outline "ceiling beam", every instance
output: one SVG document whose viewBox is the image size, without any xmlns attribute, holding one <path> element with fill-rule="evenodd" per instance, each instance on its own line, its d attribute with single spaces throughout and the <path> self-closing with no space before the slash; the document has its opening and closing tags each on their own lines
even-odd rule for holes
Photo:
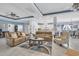
<svg viewBox="0 0 79 59">
<path fill-rule="evenodd" d="M 18 18 L 15 20 L 25 19 L 30 18 L 34 18 L 34 16 L 29 16 L 25 17 Z"/>
<path fill-rule="evenodd" d="M 43 13 L 42 12 L 36 4 L 34 3 L 35 6 L 42 15 Z"/>
<path fill-rule="evenodd" d="M 2 17 L 6 18 L 15 20 L 15 18 L 7 17 L 9 16 L 0 15 Z"/>
<path fill-rule="evenodd" d="M 72 12 L 76 12 L 73 10 L 63 10 L 61 11 L 56 12 L 46 13 L 42 15 L 44 16 L 51 15 L 58 14 L 65 13 Z M 79 9 L 75 10 L 78 11 L 79 11 Z"/>
<path fill-rule="evenodd" d="M 73 10 L 62 10 L 64 11 L 55 12 L 47 13 L 43 14 L 43 16 L 50 15 L 59 14 L 64 13 L 73 12 Z"/>
<path fill-rule="evenodd" d="M 37 17 L 43 16 L 42 12 L 41 11 L 35 3 L 32 3 L 32 7 L 33 5 L 34 9 L 36 12 L 34 15 L 35 17 L 39 16 Z"/>
<path fill-rule="evenodd" d="M 18 20 L 22 19 L 33 18 L 35 16 L 29 16 L 25 17 L 15 18 L 7 17 L 9 16 L 0 15 L 2 17 L 4 17 L 9 19 Z"/>
</svg>

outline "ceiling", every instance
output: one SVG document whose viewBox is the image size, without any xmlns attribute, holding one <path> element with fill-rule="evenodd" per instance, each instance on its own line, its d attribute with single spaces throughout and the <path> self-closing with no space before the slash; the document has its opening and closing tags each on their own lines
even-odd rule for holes
<svg viewBox="0 0 79 59">
<path fill-rule="evenodd" d="M 72 3 L 0 3 L 0 16 L 6 17 L 14 19 L 21 19 L 26 18 L 39 17 L 37 16 L 41 17 L 39 16 L 44 16 L 44 14 L 48 15 L 50 13 L 60 12 L 66 10 L 70 10 L 72 6 Z M 9 14 L 12 12 L 18 16 L 20 17 L 11 17 Z"/>
<path fill-rule="evenodd" d="M 43 14 L 50 13 L 57 12 L 65 10 L 69 10 L 72 6 L 72 3 L 38 3 L 36 4 L 40 10 Z"/>
<path fill-rule="evenodd" d="M 32 6 L 32 5 L 27 3 L 26 4 L 20 3 L 18 5 L 17 3 L 2 3 L 0 4 L 0 15 L 3 15 L 3 16 L 10 17 L 10 15 L 9 14 L 12 12 L 18 16 L 19 16 L 20 19 L 21 17 L 29 17 L 29 16 L 32 16 L 32 13 L 33 11 L 31 11 L 33 9 L 31 8 Z M 29 11 L 31 11 L 30 13 Z M 30 10 L 29 9 L 30 9 Z M 29 11 L 28 11 L 29 10 Z"/>
</svg>

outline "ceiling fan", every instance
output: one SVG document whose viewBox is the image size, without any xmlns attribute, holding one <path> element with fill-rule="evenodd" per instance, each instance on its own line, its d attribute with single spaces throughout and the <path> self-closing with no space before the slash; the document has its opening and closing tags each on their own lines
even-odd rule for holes
<svg viewBox="0 0 79 59">
<path fill-rule="evenodd" d="M 79 3 L 73 3 L 72 7 L 74 11 L 75 11 L 79 10 Z"/>
<path fill-rule="evenodd" d="M 10 14 L 7 14 L 8 17 L 16 18 L 20 17 L 19 16 L 12 12 L 8 13 Z"/>
</svg>

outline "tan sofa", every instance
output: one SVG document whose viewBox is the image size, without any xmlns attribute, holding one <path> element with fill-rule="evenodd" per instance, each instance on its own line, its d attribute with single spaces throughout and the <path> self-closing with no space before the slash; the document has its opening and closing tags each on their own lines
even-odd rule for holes
<svg viewBox="0 0 79 59">
<path fill-rule="evenodd" d="M 67 32 L 62 32 L 60 36 L 61 37 L 56 37 L 54 40 L 54 42 L 61 45 L 66 43 L 69 44 L 69 33 Z"/>
<path fill-rule="evenodd" d="M 26 34 L 22 32 L 7 32 L 6 35 L 7 40 L 7 44 L 12 47 L 22 43 L 26 41 Z"/>
<path fill-rule="evenodd" d="M 36 34 L 37 37 L 44 38 L 45 41 L 52 41 L 52 32 L 48 32 L 42 31 L 37 31 Z"/>
</svg>

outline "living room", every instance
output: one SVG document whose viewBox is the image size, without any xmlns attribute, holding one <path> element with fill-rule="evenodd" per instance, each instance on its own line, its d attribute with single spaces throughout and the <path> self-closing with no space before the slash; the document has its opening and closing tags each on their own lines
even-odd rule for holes
<svg viewBox="0 0 79 59">
<path fill-rule="evenodd" d="M 75 56 L 79 55 L 79 44 L 78 46 L 79 40 L 78 42 L 79 36 L 79 10 L 78 8 L 77 10 L 79 3 L 2 3 L 4 4 L 0 4 L 0 9 L 1 7 L 0 12 L 0 55 L 3 56 L 73 56 L 71 55 Z M 51 5 L 52 7 L 52 8 L 50 7 Z M 76 6 L 77 4 L 77 8 Z"/>
</svg>

